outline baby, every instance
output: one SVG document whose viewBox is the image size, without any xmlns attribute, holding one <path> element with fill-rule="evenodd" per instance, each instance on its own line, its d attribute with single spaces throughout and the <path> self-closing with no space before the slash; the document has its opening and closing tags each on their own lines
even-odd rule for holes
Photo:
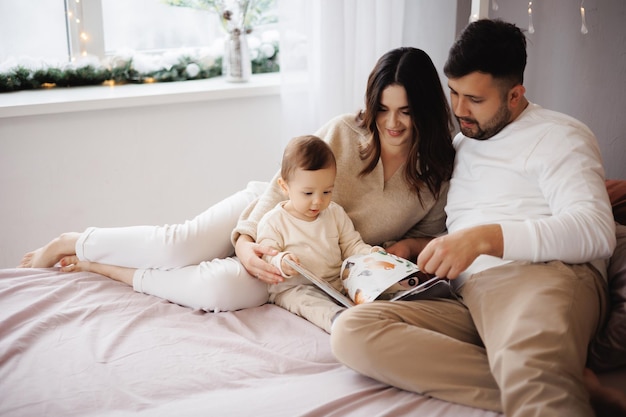
<svg viewBox="0 0 626 417">
<path fill-rule="evenodd" d="M 343 289 L 340 277 L 341 264 L 344 259 L 355 254 L 364 254 L 383 249 L 366 244 L 341 206 L 331 201 L 336 172 L 336 162 L 332 151 L 326 142 L 315 136 L 301 136 L 291 140 L 285 148 L 281 168 L 281 176 L 278 181 L 283 191 L 289 199 L 280 203 L 265 215 L 258 224 L 257 239 L 259 244 L 273 247 L 280 252 L 274 256 L 265 256 L 265 260 L 277 266 L 288 280 L 269 287 L 270 301 L 310 321 L 328 332 L 333 318 L 344 308 L 336 303 L 321 290 L 302 277 L 285 262 L 286 258 L 300 263 L 319 277 L 327 281 L 339 291 Z"/>
</svg>

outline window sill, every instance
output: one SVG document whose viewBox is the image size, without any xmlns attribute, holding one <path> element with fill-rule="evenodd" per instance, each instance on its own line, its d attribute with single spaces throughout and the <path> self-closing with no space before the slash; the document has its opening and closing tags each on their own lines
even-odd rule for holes
<svg viewBox="0 0 626 417">
<path fill-rule="evenodd" d="M 280 73 L 275 73 L 253 75 L 248 83 L 229 83 L 220 77 L 202 80 L 146 84 L 129 84 L 125 85 L 60 88 L 0 93 L 0 118 L 48 114 L 117 108 L 225 99 L 271 95 L 280 94 Z"/>
</svg>

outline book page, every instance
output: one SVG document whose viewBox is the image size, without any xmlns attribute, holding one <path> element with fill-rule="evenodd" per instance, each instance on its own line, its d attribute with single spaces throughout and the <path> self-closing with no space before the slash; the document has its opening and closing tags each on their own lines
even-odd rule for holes
<svg viewBox="0 0 626 417">
<path fill-rule="evenodd" d="M 447 297 L 451 294 L 449 281 L 423 272 L 412 262 L 383 251 L 365 255 L 355 255 L 344 260 L 341 271 L 342 281 L 347 292 L 347 296 L 303 266 L 287 258 L 284 259 L 290 266 L 340 304 L 347 307 L 376 300 L 413 300 L 438 297 Z"/>
<path fill-rule="evenodd" d="M 379 251 L 364 255 L 354 255 L 344 260 L 341 271 L 342 282 L 349 296 L 357 304 L 374 301 L 376 299 L 392 299 L 396 293 L 405 291 L 415 287 L 425 281 L 420 276 L 426 277 L 413 262 L 388 253 L 384 251 Z"/>
<path fill-rule="evenodd" d="M 435 276 L 424 274 L 426 280 L 414 287 L 407 290 L 400 291 L 394 294 L 390 299 L 391 301 L 402 300 L 413 300 L 439 298 L 449 298 L 452 294 L 452 290 L 448 279 L 442 278 Z"/>
<path fill-rule="evenodd" d="M 336 289 L 331 285 L 327 282 L 320 278 L 304 267 L 294 262 L 290 259 L 285 257 L 284 259 L 291 267 L 318 287 L 342 305 L 346 307 L 350 307 L 356 304 L 349 298 Z"/>
</svg>

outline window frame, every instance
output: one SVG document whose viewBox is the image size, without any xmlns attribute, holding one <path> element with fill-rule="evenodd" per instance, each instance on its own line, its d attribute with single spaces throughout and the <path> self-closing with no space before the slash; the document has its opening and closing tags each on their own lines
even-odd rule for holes
<svg viewBox="0 0 626 417">
<path fill-rule="evenodd" d="M 102 0 L 96 0 L 83 1 L 75 0 L 65 0 L 68 37 L 69 55 L 72 62 L 81 56 L 92 55 L 97 57 L 102 60 L 105 59 L 104 34 Z M 89 37 L 81 42 L 82 33 L 87 34 Z M 78 23 L 76 17 L 81 20 Z"/>
</svg>

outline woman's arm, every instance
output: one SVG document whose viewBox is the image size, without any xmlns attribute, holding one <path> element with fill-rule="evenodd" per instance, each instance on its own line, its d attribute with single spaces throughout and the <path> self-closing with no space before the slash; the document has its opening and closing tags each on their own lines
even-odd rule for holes
<svg viewBox="0 0 626 417">
<path fill-rule="evenodd" d="M 247 207 L 241 214 L 236 226 L 232 232 L 231 239 L 234 246 L 241 235 L 248 235 L 254 241 L 256 241 L 258 224 L 264 215 L 276 206 L 280 202 L 286 199 L 278 183 L 278 179 L 281 175 L 278 171 L 272 179 L 264 193 L 256 200 Z"/>
<path fill-rule="evenodd" d="M 259 198 L 249 205 L 241 215 L 231 237 L 235 249 L 235 253 L 239 260 L 250 275 L 254 276 L 266 283 L 271 284 L 282 282 L 283 278 L 279 270 L 262 259 L 263 255 L 275 256 L 277 252 L 275 249 L 255 243 L 257 232 L 257 227 L 259 222 L 263 216 L 285 198 L 277 181 L 280 173 L 277 173 L 272 180 L 266 190 Z"/>
<path fill-rule="evenodd" d="M 401 240 L 384 249 L 388 252 L 394 255 L 416 262 L 416 259 L 419 254 L 433 238 L 425 237 L 421 238 L 410 238 Z"/>
</svg>

